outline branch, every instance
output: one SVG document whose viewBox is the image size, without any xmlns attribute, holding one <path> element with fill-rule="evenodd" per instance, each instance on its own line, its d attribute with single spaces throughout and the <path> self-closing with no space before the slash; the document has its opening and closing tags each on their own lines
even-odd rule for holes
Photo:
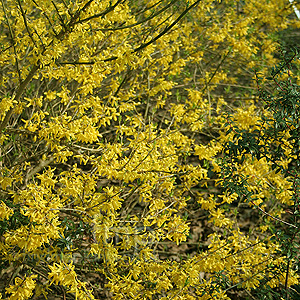
<svg viewBox="0 0 300 300">
<path fill-rule="evenodd" d="M 31 80 L 35 74 L 35 73 L 39 68 L 39 66 L 35 65 L 34 65 L 24 81 L 21 83 L 16 93 L 16 95 L 14 99 L 18 102 L 23 92 L 28 84 Z M 14 108 L 11 108 L 6 114 L 5 118 L 4 119 L 0 125 L 0 133 L 1 133 L 8 123 L 13 112 Z"/>
<path fill-rule="evenodd" d="M 159 34 L 148 42 L 141 45 L 133 50 L 132 53 L 135 53 L 145 48 L 156 41 L 164 35 L 174 27 L 191 9 L 198 5 L 198 3 L 202 0 L 198 0 L 190 6 L 183 12 L 180 15 L 177 19 L 168 26 Z M 68 64 L 75 65 L 92 65 L 96 63 L 95 61 L 85 62 L 79 62 L 73 61 L 75 62 L 57 62 L 58 65 L 64 65 Z M 102 60 L 103 62 L 107 62 L 115 60 L 119 57 L 117 56 L 112 56 L 112 57 Z M 105 12 L 102 13 L 85 19 L 74 23 L 74 24 L 89 20 L 95 17 L 105 13 Z M 230 53 L 226 54 L 223 60 L 227 57 L 227 55 Z"/>
<path fill-rule="evenodd" d="M 20 83 L 21 81 L 21 75 L 19 67 L 19 63 L 18 61 L 17 54 L 15 46 L 14 36 L 10 25 L 9 20 L 7 15 L 5 6 L 3 0 L 1 0 L 3 9 L 7 23 L 8 25 L 11 38 L 11 42 L 14 52 L 15 55 L 16 67 L 19 78 Z"/>
<path fill-rule="evenodd" d="M 24 22 L 24 24 L 29 35 L 32 41 L 35 46 L 36 48 L 37 46 L 31 32 L 30 32 L 27 22 L 26 16 L 25 14 L 22 6 L 20 0 L 17 0 L 20 8 L 21 12 Z"/>
<path fill-rule="evenodd" d="M 55 29 L 51 21 L 45 12 L 44 10 L 43 13 L 43 14 L 49 23 L 51 28 L 52 28 L 54 35 L 57 36 L 58 34 Z M 36 2 L 35 0 L 32 0 L 34 4 L 38 7 L 40 6 L 36 3 Z"/>
<path fill-rule="evenodd" d="M 29 179 L 37 173 L 41 171 L 42 169 L 46 167 L 53 162 L 55 158 L 53 157 L 51 157 L 47 160 L 41 160 L 39 164 L 32 169 L 26 176 L 24 184 L 26 186 Z"/>
<path fill-rule="evenodd" d="M 158 11 L 155 13 L 151 15 L 147 18 L 130 25 L 122 26 L 114 28 L 110 28 L 96 29 L 96 31 L 103 31 L 101 32 L 108 31 L 113 31 L 125 29 L 131 28 L 139 25 L 153 19 L 154 18 L 166 10 L 172 5 L 177 2 L 179 1 L 177 0 L 172 0 L 169 4 L 162 8 Z"/>
<path fill-rule="evenodd" d="M 253 203 L 253 201 L 250 202 L 256 207 L 264 214 L 275 220 L 285 224 L 287 225 L 298 229 L 299 228 L 295 225 L 289 223 L 273 216 L 268 213 L 261 208 L 257 205 Z"/>
<path fill-rule="evenodd" d="M 180 15 L 175 21 L 168 26 L 159 34 L 154 38 L 148 42 L 143 44 L 134 50 L 133 52 L 136 52 L 141 50 L 145 48 L 149 45 L 153 43 L 165 34 L 179 22 L 191 9 L 198 5 L 198 3 L 202 0 L 198 0 L 190 6 L 183 12 Z"/>
<path fill-rule="evenodd" d="M 221 59 L 217 67 L 207 83 L 206 82 L 205 86 L 202 91 L 202 92 L 206 91 L 204 90 L 207 89 L 212 80 L 225 60 L 230 53 L 231 51 L 231 47 L 227 52 Z"/>
<path fill-rule="evenodd" d="M 80 24 L 84 22 L 88 21 L 92 19 L 100 17 L 102 18 L 110 12 L 114 10 L 116 6 L 120 4 L 122 2 L 124 2 L 124 0 L 118 0 L 115 4 L 107 8 L 104 12 L 97 14 L 94 15 L 86 18 L 84 19 L 79 20 L 73 23 L 74 25 L 76 24 Z M 83 10 L 86 8 L 84 7 L 82 10 Z M 89 2 L 91 2 L 90 0 Z"/>
</svg>

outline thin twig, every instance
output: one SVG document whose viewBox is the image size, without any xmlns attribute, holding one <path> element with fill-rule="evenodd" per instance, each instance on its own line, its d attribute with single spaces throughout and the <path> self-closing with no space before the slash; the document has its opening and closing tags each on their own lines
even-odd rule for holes
<svg viewBox="0 0 300 300">
<path fill-rule="evenodd" d="M 35 46 L 36 47 L 37 47 L 36 43 L 30 30 L 29 29 L 25 13 L 21 4 L 20 0 L 17 0 L 20 8 L 24 23 L 24 24 L 29 35 L 32 41 Z"/>
<path fill-rule="evenodd" d="M 43 11 L 43 14 L 49 23 L 52 29 L 55 36 L 59 35 L 58 34 L 55 29 L 52 23 L 47 14 Z M 38 7 L 40 6 L 36 3 L 36 2 L 35 0 L 32 0 L 34 4 Z"/>
<path fill-rule="evenodd" d="M 26 87 L 33 77 L 38 69 L 39 69 L 39 67 L 38 65 L 34 65 L 24 81 L 21 83 L 16 93 L 14 100 L 18 102 L 22 94 Z M 0 133 L 1 133 L 8 123 L 13 112 L 14 108 L 11 108 L 6 114 L 5 118 L 4 119 L 0 125 Z"/>
<path fill-rule="evenodd" d="M 262 212 L 266 215 L 277 221 L 278 221 L 287 225 L 298 229 L 299 228 L 295 225 L 289 223 L 273 216 L 268 213 L 261 208 L 257 205 L 254 204 L 253 201 L 250 202 Z"/>
<path fill-rule="evenodd" d="M 159 34 L 148 42 L 141 45 L 135 49 L 134 48 L 134 52 L 137 52 L 145 48 L 156 41 L 173 28 L 188 12 L 193 8 L 198 5 L 201 0 L 198 0 L 196 1 L 182 12 L 177 19 L 168 26 Z"/>
<path fill-rule="evenodd" d="M 17 56 L 17 52 L 15 46 L 15 42 L 14 37 L 9 21 L 6 11 L 6 9 L 3 0 L 1 0 L 3 9 L 5 16 L 8 25 L 11 38 L 11 43 L 14 50 L 15 59 L 16 63 L 16 67 L 19 79 L 19 82 L 21 82 L 21 75 L 19 67 L 19 64 Z"/>
<path fill-rule="evenodd" d="M 147 18 L 130 25 L 122 26 L 114 28 L 108 28 L 96 29 L 96 31 L 103 31 L 101 32 L 108 31 L 114 31 L 131 28 L 147 22 L 148 21 L 154 18 L 162 13 L 170 7 L 172 7 L 170 6 L 178 1 L 179 0 L 172 0 L 171 2 L 161 9 L 157 11 L 153 14 L 148 17 Z"/>
<path fill-rule="evenodd" d="M 110 12 L 114 10 L 116 6 L 125 1 L 121 0 L 118 0 L 115 4 L 107 8 L 105 11 L 98 14 L 96 14 L 92 16 L 88 17 L 84 19 L 79 20 L 75 22 L 74 21 L 74 25 L 79 23 L 80 24 L 82 23 L 98 17 L 102 18 L 108 14 Z M 86 8 L 81 9 L 84 11 L 85 9 Z M 91 2 L 93 1 L 90 1 L 87 3 Z"/>
</svg>

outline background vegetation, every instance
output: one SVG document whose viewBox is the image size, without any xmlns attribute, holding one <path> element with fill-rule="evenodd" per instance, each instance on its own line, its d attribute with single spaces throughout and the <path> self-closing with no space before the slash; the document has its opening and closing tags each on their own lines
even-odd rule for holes
<svg viewBox="0 0 300 300">
<path fill-rule="evenodd" d="M 7 299 L 285 299 L 297 297 L 298 274 L 299 158 L 299 128 L 298 53 L 289 37 L 300 25 L 288 0 L 256 1 L 211 0 L 133 1 L 128 0 L 106 1 L 76 1 L 2 0 L 0 50 L 0 121 L 0 197 L 0 298 Z"/>
</svg>

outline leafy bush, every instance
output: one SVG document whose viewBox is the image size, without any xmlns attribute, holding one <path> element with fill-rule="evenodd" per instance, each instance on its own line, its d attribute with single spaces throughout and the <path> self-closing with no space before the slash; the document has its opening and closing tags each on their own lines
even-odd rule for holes
<svg viewBox="0 0 300 300">
<path fill-rule="evenodd" d="M 232 121 L 227 122 L 229 129 L 227 133 L 232 135 L 226 144 L 224 150 L 225 154 L 222 169 L 223 176 L 222 187 L 232 195 L 235 194 L 246 203 L 252 205 L 260 211 L 265 219 L 266 228 L 272 235 L 273 241 L 280 246 L 277 251 L 277 256 L 283 259 L 280 268 L 276 271 L 272 268 L 268 277 L 263 280 L 263 285 L 257 290 L 262 295 L 266 289 L 269 296 L 264 299 L 288 299 L 290 282 L 296 278 L 299 264 L 298 250 L 299 236 L 299 169 L 300 164 L 299 123 L 300 104 L 299 100 L 300 92 L 296 81 L 293 77 L 292 65 L 299 56 L 297 50 L 282 51 L 282 62 L 271 70 L 271 76 L 267 78 L 270 92 L 265 88 L 259 90 L 259 96 L 264 106 L 264 112 L 254 125 L 246 129 L 237 127 Z M 256 172 L 249 173 L 241 170 L 246 168 L 250 159 L 251 165 L 260 165 L 259 173 L 264 168 L 269 171 L 267 176 L 257 176 Z M 281 277 L 280 293 L 265 286 L 276 277 Z M 257 82 L 259 88 L 261 78 L 257 73 Z M 267 198 L 268 194 L 273 196 Z"/>
</svg>

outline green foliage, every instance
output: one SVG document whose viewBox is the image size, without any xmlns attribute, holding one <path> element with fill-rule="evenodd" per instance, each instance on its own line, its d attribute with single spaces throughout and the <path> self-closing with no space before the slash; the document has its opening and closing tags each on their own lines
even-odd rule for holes
<svg viewBox="0 0 300 300">
<path fill-rule="evenodd" d="M 228 129 L 227 134 L 234 132 L 233 139 L 228 141 L 224 147 L 224 157 L 221 164 L 223 179 L 222 185 L 225 191 L 231 194 L 236 193 L 247 202 L 257 207 L 266 219 L 271 219 L 271 225 L 268 221 L 269 230 L 274 234 L 274 240 L 281 245 L 277 254 L 284 258 L 285 263 L 281 271 L 286 274 L 280 292 L 267 286 L 264 280 L 254 294 L 263 299 L 287 299 L 293 295 L 299 295 L 294 288 L 288 289 L 288 283 L 291 272 L 298 271 L 299 263 L 300 194 L 300 144 L 299 140 L 300 134 L 300 87 L 296 82 L 291 69 L 292 63 L 300 57 L 297 48 L 287 51 L 282 51 L 282 61 L 270 71 L 271 75 L 268 79 L 267 88 L 260 88 L 261 82 L 259 76 L 256 76 L 259 89 L 259 98 L 262 102 L 265 110 L 263 115 L 254 128 L 240 129 L 236 126 L 229 115 L 227 125 Z M 250 181 L 250 176 L 237 175 L 233 176 L 239 165 L 243 164 L 246 158 L 259 161 L 265 160 L 270 163 L 271 170 L 282 175 L 283 180 L 287 180 L 290 184 L 291 201 L 282 205 L 287 214 L 281 218 L 273 217 L 254 202 L 258 199 L 255 192 L 249 191 Z M 276 274 L 275 270 L 271 271 L 272 275 Z"/>
</svg>

